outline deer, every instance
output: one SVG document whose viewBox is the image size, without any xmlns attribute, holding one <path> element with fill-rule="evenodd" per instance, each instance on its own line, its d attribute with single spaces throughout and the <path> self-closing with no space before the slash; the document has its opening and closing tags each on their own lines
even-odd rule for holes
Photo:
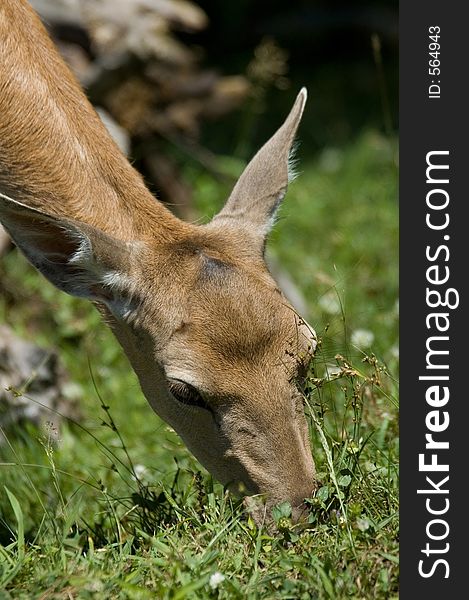
<svg viewBox="0 0 469 600">
<path fill-rule="evenodd" d="M 0 221 L 18 248 L 42 275 L 63 292 L 92 301 L 108 324 L 137 376 L 142 392 L 155 412 L 174 429 L 199 462 L 231 492 L 248 500 L 254 495 L 264 499 L 263 514 L 281 501 L 290 502 L 294 517 L 305 513 L 305 502 L 318 487 L 301 386 L 318 344 L 314 330 L 291 306 L 269 272 L 264 256 L 266 241 L 289 182 L 289 159 L 308 93 L 302 88 L 282 125 L 248 163 L 221 210 L 206 224 L 183 222 L 151 194 L 142 177 L 120 151 L 55 46 L 37 14 L 25 0 L 1 0 L 0 11 Z"/>
</svg>

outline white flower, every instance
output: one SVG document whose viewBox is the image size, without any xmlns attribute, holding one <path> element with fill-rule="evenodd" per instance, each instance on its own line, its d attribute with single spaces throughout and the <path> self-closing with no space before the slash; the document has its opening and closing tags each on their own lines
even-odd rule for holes
<svg viewBox="0 0 469 600">
<path fill-rule="evenodd" d="M 363 532 L 369 529 L 370 527 L 370 522 L 368 518 L 364 517 L 360 517 L 356 519 L 356 524 L 359 530 Z"/>
<path fill-rule="evenodd" d="M 393 345 L 390 350 L 391 355 L 393 359 L 399 360 L 399 346 L 397 345 Z"/>
<path fill-rule="evenodd" d="M 144 465 L 140 464 L 136 464 L 135 466 L 134 464 L 134 476 L 131 477 L 135 480 L 140 479 L 142 479 L 147 473 L 147 469 Z"/>
<path fill-rule="evenodd" d="M 351 340 L 352 344 L 362 350 L 370 348 L 373 343 L 374 339 L 374 335 L 371 331 L 363 329 L 358 329 L 353 332 L 351 336 Z"/>
<path fill-rule="evenodd" d="M 211 575 L 209 580 L 209 584 L 212 590 L 214 590 L 225 580 L 225 576 L 220 572 L 216 571 Z"/>
<path fill-rule="evenodd" d="M 340 314 L 341 310 L 341 306 L 337 295 L 334 291 L 330 291 L 320 297 L 318 303 L 320 307 L 325 313 L 332 314 Z"/>
</svg>

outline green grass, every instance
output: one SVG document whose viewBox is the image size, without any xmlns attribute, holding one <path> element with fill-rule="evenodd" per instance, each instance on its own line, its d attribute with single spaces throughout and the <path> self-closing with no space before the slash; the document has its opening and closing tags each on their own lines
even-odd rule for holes
<svg viewBox="0 0 469 600">
<path fill-rule="evenodd" d="M 79 396 L 82 416 L 79 423 L 66 422 L 55 445 L 50 432 L 26 428 L 7 432 L 7 442 L 0 449 L 0 598 L 220 598 L 277 599 L 394 598 L 398 593 L 398 536 L 397 319 L 397 173 L 394 144 L 372 131 L 364 133 L 351 147 L 328 150 L 309 164 L 300 163 L 302 175 L 292 184 L 270 243 L 270 251 L 291 275 L 308 300 L 308 319 L 322 338 L 307 389 L 307 410 L 311 426 L 311 438 L 322 487 L 310 501 L 311 513 L 307 529 L 291 525 L 286 504 L 276 509 L 277 532 L 257 528 L 238 502 L 204 472 L 175 435 L 149 408 L 118 346 L 91 306 L 53 290 L 16 252 L 8 254 L 1 267 L 0 319 L 28 338 L 46 346 L 58 348 Z M 229 190 L 194 167 L 187 167 L 186 177 L 194 185 L 199 213 L 208 218 L 220 205 Z"/>
</svg>

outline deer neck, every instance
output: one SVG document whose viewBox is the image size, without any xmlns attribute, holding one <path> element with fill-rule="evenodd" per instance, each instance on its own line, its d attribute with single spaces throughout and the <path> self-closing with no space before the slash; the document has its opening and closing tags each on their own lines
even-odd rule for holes
<svg viewBox="0 0 469 600">
<path fill-rule="evenodd" d="M 124 240 L 128 240 L 147 236 L 167 238 L 177 233 L 185 225 L 151 195 L 141 177 L 129 163 L 112 139 L 95 111 L 81 91 L 74 78 L 53 46 L 38 18 L 26 2 L 12 3 L 8 2 L 0 7 L 0 35 L 2 39 L 2 67 L 0 74 L 0 191 L 22 203 L 52 215 L 84 222 Z M 14 25 L 18 22 L 24 23 L 20 29 Z"/>
</svg>

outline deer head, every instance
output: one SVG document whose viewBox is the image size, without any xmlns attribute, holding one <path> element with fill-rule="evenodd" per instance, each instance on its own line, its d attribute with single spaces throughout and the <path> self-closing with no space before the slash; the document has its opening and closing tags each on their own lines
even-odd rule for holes
<svg viewBox="0 0 469 600">
<path fill-rule="evenodd" d="M 91 300 L 102 311 L 133 366 L 144 393 L 154 410 L 177 431 L 193 454 L 218 479 L 238 494 L 265 494 L 270 505 L 285 499 L 297 508 L 315 489 L 315 474 L 299 383 L 312 357 L 316 344 L 315 333 L 292 308 L 270 275 L 264 260 L 266 238 L 288 185 L 288 163 L 292 145 L 306 99 L 306 89 L 301 90 L 285 123 L 249 162 L 222 210 L 207 224 L 199 226 L 182 222 L 165 212 L 139 236 L 136 227 L 126 230 L 123 213 L 109 211 L 106 227 L 61 215 L 56 206 L 48 212 L 46 202 L 33 208 L 0 194 L 0 219 L 22 252 L 54 285 L 68 293 Z M 99 205 L 100 198 L 82 198 L 82 202 Z M 125 219 L 132 221 L 133 206 L 128 208 Z"/>
</svg>

